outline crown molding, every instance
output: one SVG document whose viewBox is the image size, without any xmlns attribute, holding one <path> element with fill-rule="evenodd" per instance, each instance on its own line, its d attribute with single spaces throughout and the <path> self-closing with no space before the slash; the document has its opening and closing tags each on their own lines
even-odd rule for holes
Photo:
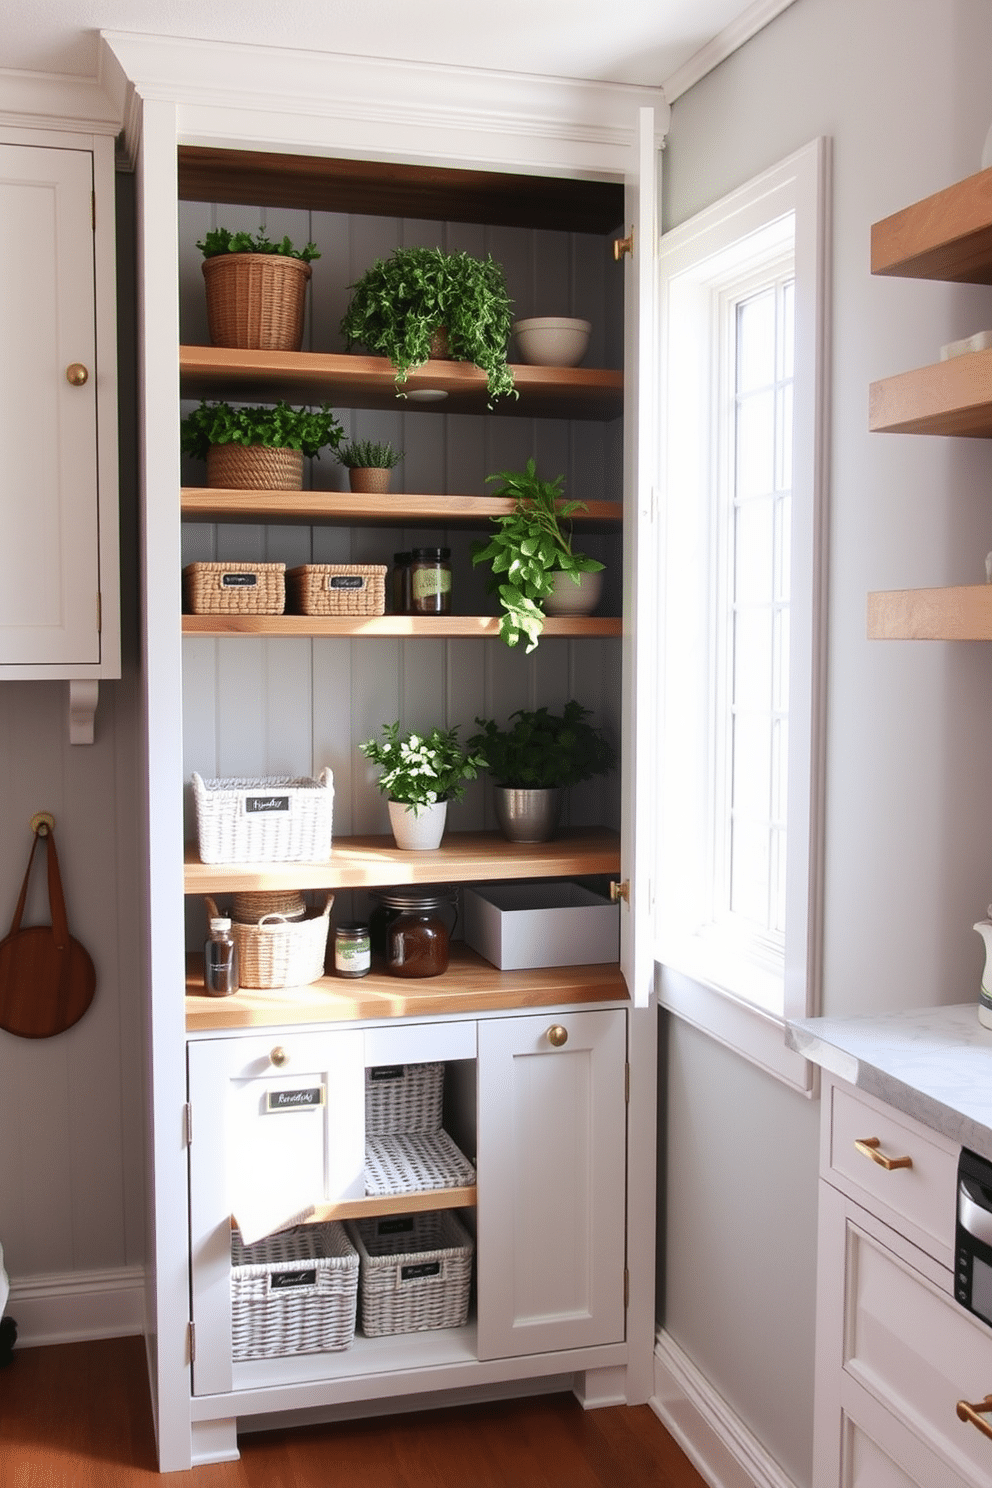
<svg viewBox="0 0 992 1488">
<path fill-rule="evenodd" d="M 122 118 L 97 78 L 0 69 L 0 88 L 3 98 L 0 120 L 5 126 L 51 130 L 60 132 L 116 135 L 121 128 Z"/>
<path fill-rule="evenodd" d="M 677 69 L 663 84 L 663 93 L 669 105 L 730 56 L 792 4 L 795 0 L 754 0 L 749 6 L 714 38 Z"/>
</svg>

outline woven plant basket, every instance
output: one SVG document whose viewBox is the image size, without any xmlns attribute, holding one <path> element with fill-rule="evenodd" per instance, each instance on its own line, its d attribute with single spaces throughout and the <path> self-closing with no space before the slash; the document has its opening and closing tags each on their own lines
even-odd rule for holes
<svg viewBox="0 0 992 1488">
<path fill-rule="evenodd" d="M 346 1227 L 361 1259 L 359 1288 L 362 1332 L 369 1337 L 462 1326 L 468 1315 L 474 1245 L 470 1235 L 451 1211 L 432 1212 L 360 1220 Z"/>
<path fill-rule="evenodd" d="M 283 614 L 285 607 L 285 565 L 281 563 L 258 563 L 235 561 L 230 563 L 212 562 L 196 562 L 183 568 L 184 608 L 190 614 L 251 614 L 274 615 Z"/>
<path fill-rule="evenodd" d="M 244 1245 L 239 1231 L 233 1231 L 231 1242 L 231 1310 L 233 1358 L 238 1360 L 347 1349 L 354 1341 L 359 1271 L 359 1256 L 340 1223 L 331 1223 L 303 1226 L 270 1236 L 250 1246 Z"/>
<path fill-rule="evenodd" d="M 299 351 L 303 335 L 306 288 L 311 275 L 310 264 L 282 255 L 248 253 L 217 255 L 202 261 L 209 332 L 212 345 L 230 348 Z"/>
<path fill-rule="evenodd" d="M 288 594 L 293 612 L 305 615 L 382 615 L 385 611 L 385 580 L 387 569 L 385 565 L 339 564 L 308 564 L 287 571 Z"/>
<path fill-rule="evenodd" d="M 300 450 L 255 445 L 247 446 L 230 443 L 210 446 L 207 453 L 207 484 L 209 488 L 256 490 L 301 490 L 303 485 L 303 454 Z"/>
<path fill-rule="evenodd" d="M 255 925 L 234 921 L 232 928 L 239 955 L 239 982 L 241 987 L 253 990 L 265 990 L 309 985 L 324 976 L 330 912 L 335 896 L 328 893 L 322 912 L 293 921 L 281 915 L 268 915 Z"/>
<path fill-rule="evenodd" d="M 352 493 L 367 494 L 383 494 L 389 491 L 392 472 L 391 468 L 371 467 L 349 467 L 349 485 Z"/>
</svg>

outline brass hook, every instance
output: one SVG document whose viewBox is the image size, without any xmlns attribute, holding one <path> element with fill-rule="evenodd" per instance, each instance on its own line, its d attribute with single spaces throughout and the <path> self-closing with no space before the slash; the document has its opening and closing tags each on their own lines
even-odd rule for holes
<svg viewBox="0 0 992 1488">
<path fill-rule="evenodd" d="M 54 818 L 49 812 L 38 812 L 31 819 L 31 831 L 37 835 L 46 836 L 53 830 L 55 823 Z"/>
</svg>

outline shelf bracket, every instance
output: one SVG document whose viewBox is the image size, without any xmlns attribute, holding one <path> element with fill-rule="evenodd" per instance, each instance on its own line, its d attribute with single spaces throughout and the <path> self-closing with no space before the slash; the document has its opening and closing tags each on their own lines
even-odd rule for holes
<svg viewBox="0 0 992 1488">
<path fill-rule="evenodd" d="M 98 702 L 99 684 L 97 680 L 83 679 L 69 681 L 69 741 L 71 745 L 92 745 L 94 741 L 95 714 Z"/>
</svg>

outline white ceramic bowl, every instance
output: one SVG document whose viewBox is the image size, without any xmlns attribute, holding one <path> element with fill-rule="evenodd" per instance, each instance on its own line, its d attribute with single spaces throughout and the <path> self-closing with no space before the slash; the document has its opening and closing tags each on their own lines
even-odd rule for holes
<svg viewBox="0 0 992 1488">
<path fill-rule="evenodd" d="M 563 317 L 539 317 L 516 321 L 513 326 L 520 358 L 525 364 L 564 367 L 578 366 L 586 353 L 592 324 L 586 320 Z"/>
</svg>

